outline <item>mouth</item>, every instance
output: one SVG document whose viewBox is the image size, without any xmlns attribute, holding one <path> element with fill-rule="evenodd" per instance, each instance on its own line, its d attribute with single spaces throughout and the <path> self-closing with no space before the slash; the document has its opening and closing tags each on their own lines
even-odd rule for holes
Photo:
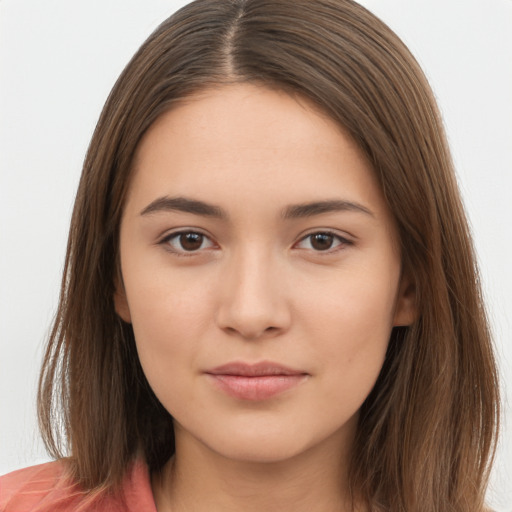
<svg viewBox="0 0 512 512">
<path fill-rule="evenodd" d="M 219 390 L 234 398 L 250 401 L 260 401 L 269 399 L 293 388 L 306 380 L 309 374 L 303 371 L 287 367 L 276 363 L 264 361 L 256 364 L 251 364 L 240 362 L 234 362 L 214 368 L 205 372 L 215 387 Z"/>
</svg>

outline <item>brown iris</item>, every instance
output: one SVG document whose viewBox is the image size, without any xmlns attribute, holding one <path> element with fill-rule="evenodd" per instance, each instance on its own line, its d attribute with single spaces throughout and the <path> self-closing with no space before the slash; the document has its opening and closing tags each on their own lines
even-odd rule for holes
<svg viewBox="0 0 512 512">
<path fill-rule="evenodd" d="M 200 249 L 204 239 L 204 235 L 197 233 L 190 232 L 188 233 L 184 233 L 179 236 L 179 242 L 182 248 L 187 251 L 194 251 Z"/>
<path fill-rule="evenodd" d="M 316 233 L 311 236 L 311 246 L 315 249 L 321 251 L 330 249 L 332 247 L 334 239 L 334 235 L 327 233 Z"/>
</svg>

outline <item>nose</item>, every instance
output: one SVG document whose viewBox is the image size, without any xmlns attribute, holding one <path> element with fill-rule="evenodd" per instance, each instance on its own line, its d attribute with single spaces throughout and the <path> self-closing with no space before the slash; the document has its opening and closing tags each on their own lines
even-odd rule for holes
<svg viewBox="0 0 512 512">
<path fill-rule="evenodd" d="M 284 332 L 289 328 L 291 317 L 289 304 L 286 295 L 283 274 L 280 270 L 277 262 L 268 255 L 259 254 L 255 251 L 248 251 L 245 255 L 232 259 L 223 270 L 219 283 L 220 299 L 217 312 L 217 323 L 220 328 L 231 335 L 237 335 L 246 340 L 254 340 L 276 336 Z"/>
</svg>

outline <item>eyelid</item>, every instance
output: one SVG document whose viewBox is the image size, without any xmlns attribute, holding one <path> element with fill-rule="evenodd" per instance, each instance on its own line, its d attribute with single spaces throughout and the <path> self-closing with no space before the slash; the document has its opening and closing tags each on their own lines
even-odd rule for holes
<svg viewBox="0 0 512 512">
<path fill-rule="evenodd" d="M 332 229 L 327 229 L 317 228 L 306 233 L 301 235 L 299 239 L 294 245 L 294 247 L 298 247 L 296 246 L 310 237 L 317 234 L 323 234 L 332 236 L 340 242 L 332 248 L 324 250 L 316 250 L 313 248 L 297 248 L 300 249 L 308 250 L 320 255 L 326 255 L 331 254 L 340 250 L 344 247 L 353 245 L 354 241 L 347 237 Z"/>
<path fill-rule="evenodd" d="M 175 255 L 188 257 L 198 255 L 216 246 L 218 249 L 218 245 L 210 234 L 206 233 L 203 229 L 194 227 L 180 227 L 165 233 L 157 240 L 157 245 L 162 245 L 169 252 Z M 353 245 L 355 242 L 345 235 L 340 234 L 339 232 L 330 228 L 316 228 L 305 233 L 301 234 L 297 242 L 294 243 L 292 248 L 296 248 L 310 251 L 316 254 L 322 255 L 328 255 L 338 251 L 345 247 Z M 195 233 L 200 235 L 207 239 L 210 243 L 209 247 L 191 251 L 181 250 L 172 247 L 169 241 L 174 238 L 187 233 Z M 315 234 L 324 234 L 332 236 L 339 242 L 332 248 L 321 250 L 316 250 L 313 248 L 301 248 L 297 246 Z"/>
<path fill-rule="evenodd" d="M 187 227 L 183 228 L 178 228 L 169 232 L 167 232 L 157 240 L 157 245 L 162 245 L 166 251 L 170 252 L 175 255 L 187 257 L 196 256 L 217 245 L 216 243 L 210 235 L 206 233 L 202 229 L 193 227 Z M 199 234 L 210 242 L 210 247 L 197 249 L 199 250 L 189 251 L 177 249 L 171 246 L 170 241 L 171 240 L 184 234 L 188 234 L 190 233 Z"/>
</svg>

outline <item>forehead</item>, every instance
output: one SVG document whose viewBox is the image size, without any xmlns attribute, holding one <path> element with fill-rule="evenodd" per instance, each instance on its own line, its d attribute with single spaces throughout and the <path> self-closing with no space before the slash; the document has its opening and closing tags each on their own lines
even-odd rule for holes
<svg viewBox="0 0 512 512">
<path fill-rule="evenodd" d="M 162 194 L 193 196 L 211 202 L 237 202 L 247 208 L 255 198 L 265 198 L 267 207 L 285 200 L 289 202 L 302 202 L 340 195 L 362 202 L 368 202 L 378 209 L 384 208 L 382 196 L 372 170 L 359 148 L 337 123 L 322 113 L 307 99 L 256 85 L 234 84 L 205 90 L 188 98 L 159 118 L 148 130 L 137 150 L 129 198 L 134 196 L 147 202 Z"/>
<path fill-rule="evenodd" d="M 187 142 L 208 151 L 220 152 L 223 148 L 258 149 L 285 147 L 287 149 L 294 146 L 299 151 L 303 148 L 310 150 L 314 146 L 318 149 L 327 150 L 340 144 L 341 140 L 354 151 L 359 152 L 359 148 L 341 127 L 312 102 L 303 96 L 259 85 L 242 83 L 223 85 L 206 89 L 180 100 L 174 107 L 159 117 L 149 129 L 138 148 L 137 157 L 147 156 L 148 139 L 152 139 L 153 144 L 160 137 L 174 138 L 177 143 L 181 137 L 186 138 Z"/>
</svg>

